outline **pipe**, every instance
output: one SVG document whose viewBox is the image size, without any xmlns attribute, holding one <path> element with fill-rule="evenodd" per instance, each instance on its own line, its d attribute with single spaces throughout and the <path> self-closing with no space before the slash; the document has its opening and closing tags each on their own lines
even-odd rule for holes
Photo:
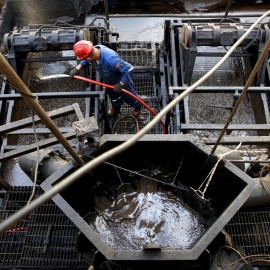
<svg viewBox="0 0 270 270">
<path fill-rule="evenodd" d="M 187 14 L 189 13 L 173 14 L 140 14 L 136 13 L 134 14 L 111 14 L 110 13 L 109 18 L 132 18 L 134 17 L 147 18 L 159 17 L 164 18 L 175 18 L 179 19 L 179 18 L 183 19 L 187 18 L 188 19 L 196 19 L 194 18 L 203 19 L 201 18 L 206 19 L 218 18 L 223 19 L 224 15 L 220 13 L 193 13 Z M 257 17 L 262 16 L 262 13 L 250 12 L 249 13 L 245 12 L 233 12 L 235 13 L 231 13 L 231 15 L 227 14 L 227 18 L 231 18 L 250 17 Z"/>
<path fill-rule="evenodd" d="M 72 156 L 79 166 L 82 166 L 84 163 L 77 153 L 59 130 L 58 128 L 35 98 L 30 91 L 10 65 L 1 52 L 0 54 L 0 69 L 4 76 L 8 79 L 11 84 L 20 90 L 19 92 L 25 101 L 35 112 L 43 122 L 68 152 Z"/>
<path fill-rule="evenodd" d="M 228 16 L 229 11 L 232 3 L 232 0 L 229 0 L 227 6 L 224 17 L 225 18 L 229 17 Z"/>
<path fill-rule="evenodd" d="M 52 198 L 54 196 L 61 192 L 78 180 L 88 172 L 89 172 L 111 158 L 125 151 L 131 147 L 158 123 L 160 119 L 164 116 L 177 104 L 186 96 L 190 93 L 209 78 L 230 56 L 233 52 L 249 34 L 256 25 L 266 17 L 270 14 L 270 11 L 268 11 L 256 21 L 246 33 L 233 45 L 222 59 L 209 71 L 201 78 L 192 85 L 186 89 L 186 91 L 173 100 L 153 119 L 139 132 L 137 133 L 128 140 L 118 146 L 113 148 L 97 157 L 80 168 L 56 184 L 50 189 L 46 192 L 31 202 L 29 205 L 22 208 L 12 215 L 0 223 L 0 235 L 11 228 L 21 220 L 30 214 Z"/>
<path fill-rule="evenodd" d="M 229 160 L 230 162 L 235 163 L 270 163 L 270 160 Z"/>
<path fill-rule="evenodd" d="M 244 208 L 258 206 L 268 204 L 270 203 L 270 196 L 268 192 L 270 191 L 270 177 L 262 177 L 261 179 L 259 178 L 253 178 L 253 180 L 257 182 L 256 188 L 242 207 Z M 262 185 L 263 182 L 263 187 Z"/>
<path fill-rule="evenodd" d="M 88 82 L 96 84 L 109 88 L 114 89 L 114 86 L 113 86 L 99 82 L 89 79 L 79 76 L 75 75 L 74 74 L 73 78 Z M 128 91 L 123 89 L 122 88 L 122 92 L 129 95 L 135 99 L 139 102 L 145 107 L 155 116 L 157 115 L 151 108 L 140 99 Z M 162 126 L 163 130 L 163 134 L 166 134 L 166 131 L 165 126 L 162 120 L 160 120 L 160 122 Z"/>
<path fill-rule="evenodd" d="M 105 12 L 107 22 L 108 20 L 109 22 L 109 13 L 108 4 L 108 0 L 104 0 Z"/>
<path fill-rule="evenodd" d="M 59 151 L 58 150 L 49 148 L 50 149 L 45 149 L 39 150 L 38 167 L 38 182 L 39 184 L 65 165 L 69 162 L 68 161 L 62 158 Z M 21 169 L 28 175 L 30 179 L 34 180 L 35 170 L 36 165 L 37 161 L 37 152 L 33 152 L 22 156 L 18 158 L 18 162 Z"/>
</svg>

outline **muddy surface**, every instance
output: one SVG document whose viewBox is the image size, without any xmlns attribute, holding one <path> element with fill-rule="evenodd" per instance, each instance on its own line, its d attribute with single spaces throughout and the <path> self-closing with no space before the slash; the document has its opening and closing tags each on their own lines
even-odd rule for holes
<svg viewBox="0 0 270 270">
<path fill-rule="evenodd" d="M 167 191 L 158 191 L 157 187 L 157 183 L 142 177 L 138 183 L 137 190 L 133 192 L 125 192 L 118 196 L 114 201 L 110 201 L 103 196 L 95 196 L 95 208 L 99 215 L 90 224 L 101 236 L 106 243 L 113 249 L 142 249 L 144 244 L 160 244 L 162 249 L 190 249 L 199 237 L 201 236 L 205 229 L 200 216 L 195 211 L 185 204 L 175 195 L 171 192 Z"/>
<path fill-rule="evenodd" d="M 188 96 L 190 123 L 203 124 L 225 124 L 231 112 L 232 111 L 221 107 L 227 106 L 230 107 L 233 105 L 234 101 L 233 93 L 225 94 L 226 93 L 212 94 L 193 93 Z M 245 85 L 246 75 L 241 60 L 238 58 L 230 58 L 201 86 L 241 86 Z M 239 107 L 231 123 L 234 124 L 255 124 L 255 119 L 249 95 L 246 95 Z M 197 57 L 194 68 L 191 84 L 195 83 L 199 79 L 220 61 L 221 57 Z M 199 137 L 218 137 L 221 131 L 191 131 L 192 134 Z M 233 136 L 257 136 L 257 131 L 234 131 L 230 134 Z M 201 47 L 200 51 L 227 52 L 225 51 L 230 48 L 217 47 Z M 210 107 L 213 105 L 220 106 L 220 108 L 214 107 Z"/>
<path fill-rule="evenodd" d="M 71 80 L 68 76 L 70 70 L 77 65 L 77 61 L 59 61 L 57 62 L 34 62 L 29 64 L 29 76 L 28 80 L 29 88 L 32 93 L 49 92 L 61 92 L 84 91 L 83 83 L 78 80 Z M 47 112 L 71 105 L 74 103 L 78 103 L 83 115 L 85 114 L 85 99 L 81 98 L 64 98 L 48 99 L 41 99 L 39 102 L 45 111 Z M 58 127 L 68 127 L 72 128 L 72 123 L 78 120 L 77 115 L 73 114 L 66 116 L 53 120 Z M 62 52 L 47 52 L 33 53 L 33 58 L 57 57 L 74 55 L 73 51 L 64 51 Z M 33 135 L 21 135 L 19 138 L 18 144 L 28 145 L 35 142 Z M 31 117 L 31 108 L 25 103 L 23 118 Z M 38 135 L 38 140 L 40 141 L 53 136 L 51 135 Z M 45 128 L 45 125 L 41 124 L 36 126 L 39 128 Z"/>
</svg>

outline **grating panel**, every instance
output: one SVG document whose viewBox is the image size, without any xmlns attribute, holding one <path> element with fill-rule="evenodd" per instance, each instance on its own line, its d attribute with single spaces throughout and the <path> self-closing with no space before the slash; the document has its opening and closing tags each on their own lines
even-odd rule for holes
<svg viewBox="0 0 270 270">
<path fill-rule="evenodd" d="M 53 202 L 49 201 L 28 217 L 17 225 L 18 228 L 23 227 L 28 229 L 14 232 L 8 232 L 0 237 L 0 268 L 14 266 L 27 267 L 56 268 L 86 268 L 88 265 L 77 251 L 75 247 L 78 230 L 75 226 Z M 0 213 L 1 221 L 26 204 L 31 194 L 32 187 L 12 187 L 11 191 L 8 191 L 3 201 L 3 206 Z M 36 192 L 36 198 L 43 192 L 38 186 Z M 49 241 L 46 245 L 46 236 L 50 234 Z M 49 228 L 51 224 L 51 229 L 49 234 Z"/>
<path fill-rule="evenodd" d="M 155 75 L 150 73 L 135 73 L 132 78 L 134 83 L 134 87 L 136 91 L 144 103 L 150 107 L 154 112 L 158 113 L 161 109 L 160 103 L 156 93 L 155 86 Z M 137 132 L 135 120 L 131 117 L 133 108 L 126 104 L 122 104 L 120 112 L 113 122 L 114 132 L 118 134 L 134 134 Z M 154 116 L 149 110 L 142 106 L 140 115 L 137 119 L 139 125 L 139 129 L 141 129 L 149 123 L 154 117 Z M 161 124 L 159 122 L 156 127 L 149 131 L 148 134 L 161 134 L 163 131 Z"/>
<path fill-rule="evenodd" d="M 118 53 L 122 59 L 134 66 L 136 68 L 144 68 L 142 69 L 149 68 L 157 68 L 156 46 L 156 44 L 151 42 L 120 42 L 119 44 Z"/>
<path fill-rule="evenodd" d="M 20 230 L 16 231 L 8 232 L 0 236 L 0 265 L 20 265 L 21 255 L 26 235 L 27 235 L 27 229 L 23 229 L 25 230 Z M 24 187 L 20 187 L 16 188 L 18 192 L 16 195 L 12 192 L 7 192 L 5 198 L 2 202 L 2 208 L 0 214 L 0 221 L 2 221 L 25 205 L 29 196 L 29 191 L 25 191 Z M 28 228 L 27 220 L 23 220 L 17 224 L 16 228 Z"/>
<path fill-rule="evenodd" d="M 270 212 L 266 211 L 262 211 L 258 212 L 241 212 L 236 214 L 227 225 L 226 228 L 236 246 L 243 248 L 244 251 L 247 256 L 252 255 L 265 255 L 270 254 Z M 269 260 L 269 256 L 265 259 Z"/>
<path fill-rule="evenodd" d="M 144 74 L 137 75 L 139 74 L 134 74 L 132 78 L 134 85 L 134 87 L 139 96 L 142 98 L 145 96 L 150 97 L 156 96 L 155 86 L 155 78 L 153 74 L 144 73 Z"/>
<path fill-rule="evenodd" d="M 232 106 L 234 102 L 234 98 L 232 93 L 230 94 L 221 93 L 217 94 L 209 93 L 195 93 L 189 95 L 185 110 L 187 110 L 190 123 L 195 124 L 223 124 L 230 115 L 230 110 L 224 109 L 224 106 Z M 229 58 L 213 75 L 202 84 L 202 86 L 243 86 L 245 83 L 245 69 L 240 58 Z M 254 124 L 255 122 L 254 114 L 250 100 L 246 95 L 239 107 L 232 121 L 232 124 Z M 208 57 L 197 57 L 196 59 L 193 73 L 191 83 L 195 83 L 199 79 L 221 59 L 220 57 Z M 196 137 L 218 137 L 219 133 L 216 131 L 208 131 L 206 130 L 202 131 L 188 131 Z M 257 136 L 257 131 L 233 131 L 230 135 L 237 136 Z M 208 52 L 226 52 L 225 48 L 219 47 L 202 47 L 203 51 Z M 221 107 L 212 107 L 212 105 L 217 106 Z"/>
</svg>

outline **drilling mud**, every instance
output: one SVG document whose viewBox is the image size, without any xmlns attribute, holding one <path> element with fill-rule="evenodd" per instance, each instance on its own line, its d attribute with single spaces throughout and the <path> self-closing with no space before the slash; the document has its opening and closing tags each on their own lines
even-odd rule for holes
<svg viewBox="0 0 270 270">
<path fill-rule="evenodd" d="M 143 248 L 143 245 L 150 244 L 160 244 L 162 249 L 190 249 L 204 231 L 205 227 L 202 223 L 202 219 L 197 213 L 171 192 L 167 191 L 158 191 L 157 183 L 142 177 L 139 180 L 136 192 L 127 193 L 123 193 L 113 201 L 109 201 L 105 196 L 95 196 L 95 206 L 96 210 L 99 214 L 94 221 L 90 224 L 110 247 L 114 249 L 123 249 L 127 250 L 132 249 L 138 250 Z"/>
</svg>

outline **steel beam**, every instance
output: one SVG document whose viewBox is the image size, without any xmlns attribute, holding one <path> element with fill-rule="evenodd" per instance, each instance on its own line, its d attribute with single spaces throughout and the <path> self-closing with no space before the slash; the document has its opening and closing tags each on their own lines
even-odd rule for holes
<svg viewBox="0 0 270 270">
<path fill-rule="evenodd" d="M 196 56 L 199 57 L 222 57 L 227 53 L 217 52 L 196 52 Z M 255 54 L 249 53 L 234 53 L 229 57 L 251 57 L 255 56 Z"/>
<path fill-rule="evenodd" d="M 64 98 L 79 98 L 94 97 L 98 97 L 102 99 L 103 99 L 104 95 L 104 92 L 102 91 L 92 91 L 94 92 L 86 91 L 83 91 L 79 92 L 59 92 L 39 93 L 31 93 L 39 99 L 45 99 Z M 0 100 L 17 100 L 22 99 L 22 96 L 19 94 L 1 94 L 0 96 Z"/>
<path fill-rule="evenodd" d="M 235 93 L 233 92 L 238 91 L 240 92 L 240 94 L 244 87 L 234 86 L 230 86 L 226 87 L 222 86 L 202 86 L 204 87 L 199 87 L 194 90 L 193 93 Z M 249 87 L 247 92 L 250 93 L 270 93 L 270 87 Z M 177 86 L 170 86 L 169 89 L 169 94 L 172 95 L 176 93 L 181 93 L 185 91 L 187 87 Z"/>
<path fill-rule="evenodd" d="M 40 104 L 38 102 L 31 92 L 7 61 L 4 56 L 0 52 L 0 69 L 4 76 L 8 79 L 15 89 L 20 89 L 20 94 L 24 100 L 31 108 L 40 118 L 43 122 L 51 131 L 54 135 L 65 148 L 67 151 L 78 164 L 80 166 L 84 165 L 84 162 L 59 130 L 55 124 L 47 114 Z"/>
<path fill-rule="evenodd" d="M 270 143 L 269 136 L 244 136 L 246 137 L 240 136 L 228 137 L 224 136 L 220 142 L 221 145 L 239 145 L 240 141 L 242 144 L 243 145 L 257 145 L 270 147 Z M 202 140 L 204 144 L 211 145 L 215 144 L 215 143 L 217 139 L 215 138 L 204 138 Z"/>
<path fill-rule="evenodd" d="M 21 129 L 11 132 L 7 133 L 7 135 L 25 135 L 34 134 L 34 132 L 33 128 L 24 128 L 26 129 Z M 50 130 L 46 128 L 36 128 L 36 133 L 39 134 L 52 134 Z M 70 132 L 74 129 L 71 128 L 61 127 L 59 129 L 61 133 L 65 133 Z"/>
<path fill-rule="evenodd" d="M 44 58 L 32 58 L 22 59 L 18 59 L 19 62 L 29 63 L 30 62 L 48 62 L 65 61 L 76 61 L 77 59 L 77 57 L 76 56 L 72 56 L 70 57 L 60 57 Z"/>
<path fill-rule="evenodd" d="M 32 125 L 32 118 L 31 117 L 17 121 L 1 126 L 0 127 L 0 135 L 6 133 L 21 129 L 28 126 Z M 62 116 L 68 115 L 73 113 L 76 112 L 78 105 L 76 102 L 75 104 L 68 106 L 55 110 L 48 112 L 49 117 L 52 119 L 58 118 Z M 42 122 L 38 116 L 34 116 L 35 124 L 38 124 Z"/>
<path fill-rule="evenodd" d="M 269 131 L 270 129 L 270 125 L 268 124 L 232 124 L 228 126 L 227 130 L 238 130 L 257 131 Z M 182 124 L 181 126 L 182 130 L 222 130 L 224 127 L 224 125 L 222 124 Z"/>
<path fill-rule="evenodd" d="M 165 17 L 174 18 L 188 18 L 192 21 L 195 18 L 203 19 L 203 18 L 207 19 L 212 18 L 219 18 L 224 19 L 224 14 L 218 13 L 204 13 L 178 14 L 139 14 L 135 13 L 137 14 L 111 14 L 110 13 L 109 18 L 123 18 L 140 17 L 144 17 L 148 18 L 155 17 L 167 18 Z M 239 12 L 235 13 L 232 13 L 227 16 L 227 18 L 234 18 L 238 19 L 241 17 L 258 17 L 262 16 L 264 12 L 259 13 L 253 12 Z"/>
<path fill-rule="evenodd" d="M 176 60 L 176 47 L 175 38 L 174 23 L 172 19 L 170 22 L 170 42 L 171 48 L 170 46 L 171 52 L 171 59 L 172 77 L 172 82 L 173 86 L 177 86 L 178 84 L 178 72 Z M 175 130 L 176 128 L 175 132 L 178 133 L 181 131 L 180 115 L 180 111 L 179 104 L 177 104 L 174 109 L 175 113 L 175 126 L 176 124 Z M 177 97 L 176 93 L 173 98 L 175 98 Z"/>
<path fill-rule="evenodd" d="M 9 159 L 18 157 L 32 152 L 36 151 L 37 147 L 37 144 L 35 143 L 28 146 L 19 148 L 14 150 L 0 155 L 0 161 L 8 160 Z M 39 149 L 43 149 L 45 148 L 59 143 L 58 139 L 54 137 L 42 141 L 38 143 L 39 147 Z M 64 137 L 68 140 L 70 140 L 76 138 L 76 134 L 74 130 L 73 132 L 71 132 L 63 134 Z"/>
</svg>

